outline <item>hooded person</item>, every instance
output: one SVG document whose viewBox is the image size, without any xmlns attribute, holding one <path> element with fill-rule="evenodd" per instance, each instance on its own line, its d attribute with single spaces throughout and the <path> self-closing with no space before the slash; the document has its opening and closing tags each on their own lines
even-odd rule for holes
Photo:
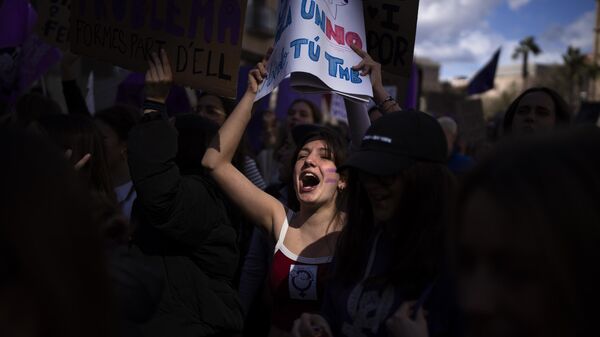
<svg viewBox="0 0 600 337">
<path fill-rule="evenodd" d="M 154 316 L 143 328 L 144 336 L 215 336 L 232 335 L 240 332 L 242 327 L 242 312 L 237 293 L 232 286 L 239 258 L 236 229 L 231 219 L 227 200 L 201 165 L 202 156 L 218 128 L 215 124 L 201 117 L 192 115 L 178 116 L 174 128 L 166 118 L 165 103 L 171 82 L 157 76 L 165 76 L 163 71 L 167 65 L 154 55 L 147 78 L 147 100 L 141 122 L 132 129 L 128 139 L 129 163 L 132 178 L 138 196 L 135 202 L 132 217 L 137 225 L 133 240 L 144 254 L 160 260 L 165 276 L 165 289 L 158 309 Z M 160 69 L 160 75 L 156 75 L 156 69 Z"/>
</svg>

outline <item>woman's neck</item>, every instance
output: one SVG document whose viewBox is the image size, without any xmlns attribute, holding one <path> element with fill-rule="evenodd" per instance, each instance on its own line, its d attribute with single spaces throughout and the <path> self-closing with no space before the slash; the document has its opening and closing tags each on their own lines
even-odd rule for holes
<svg viewBox="0 0 600 337">
<path fill-rule="evenodd" d="M 292 226 L 296 226 L 304 228 L 307 230 L 318 232 L 324 235 L 341 229 L 341 224 L 343 224 L 345 219 L 344 215 L 337 212 L 335 202 L 327 202 L 329 203 L 316 207 L 311 207 L 307 205 L 301 205 L 300 210 Z M 341 216 L 335 216 L 339 214 Z"/>
</svg>

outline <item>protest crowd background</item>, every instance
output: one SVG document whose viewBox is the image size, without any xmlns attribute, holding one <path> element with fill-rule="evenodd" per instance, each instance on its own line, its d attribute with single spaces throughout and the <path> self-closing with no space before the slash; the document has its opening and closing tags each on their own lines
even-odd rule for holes
<svg viewBox="0 0 600 337">
<path fill-rule="evenodd" d="M 0 335 L 9 337 L 50 336 L 144 337 L 257 336 L 405 336 L 598 336 L 595 308 L 600 299 L 600 270 L 594 266 L 600 257 L 600 102 L 597 78 L 590 72 L 572 72 L 568 84 L 529 74 L 528 55 L 540 52 L 533 36 L 523 39 L 514 54 L 524 60 L 515 91 L 489 101 L 485 95 L 502 85 L 496 76 L 500 53 L 513 51 L 489 49 L 490 60 L 466 82 L 439 83 L 439 64 L 414 54 L 418 0 L 396 1 L 301 0 L 263 1 L 131 0 L 0 0 Z M 567 69 L 592 69 L 599 60 L 583 58 L 579 49 L 568 47 Z"/>
</svg>

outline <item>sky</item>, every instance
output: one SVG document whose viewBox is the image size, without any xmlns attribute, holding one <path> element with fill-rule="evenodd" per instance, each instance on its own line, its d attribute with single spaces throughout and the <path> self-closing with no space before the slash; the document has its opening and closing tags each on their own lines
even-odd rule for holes
<svg viewBox="0 0 600 337">
<path fill-rule="evenodd" d="M 562 56 L 570 45 L 579 48 L 585 53 L 590 53 L 593 48 L 593 31 L 595 23 L 596 0 L 420 0 L 415 51 L 416 57 L 427 57 L 441 64 L 440 77 L 445 80 L 460 76 L 471 77 L 487 62 L 498 47 L 502 47 L 500 65 L 519 64 L 520 60 L 512 60 L 512 54 L 519 41 L 528 36 L 534 36 L 542 51 L 540 55 L 530 58 L 530 62 L 543 63 L 562 63 Z"/>
</svg>

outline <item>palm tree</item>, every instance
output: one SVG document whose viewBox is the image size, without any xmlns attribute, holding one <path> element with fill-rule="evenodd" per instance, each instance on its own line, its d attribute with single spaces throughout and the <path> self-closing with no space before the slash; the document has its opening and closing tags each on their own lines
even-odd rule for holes
<svg viewBox="0 0 600 337">
<path fill-rule="evenodd" d="M 577 94 L 580 90 L 581 86 L 582 75 L 584 75 L 585 70 L 586 66 L 585 62 L 586 60 L 586 56 L 582 54 L 580 49 L 575 47 L 569 46 L 566 53 L 562 55 L 565 66 L 570 83 L 571 90 L 570 91 L 570 98 L 571 104 L 576 105 Z"/>
<path fill-rule="evenodd" d="M 542 52 L 540 48 L 535 41 L 534 36 L 529 36 L 519 42 L 519 44 L 516 48 L 512 56 L 514 60 L 522 56 L 523 63 L 522 67 L 523 89 L 527 88 L 527 82 L 529 73 L 528 70 L 528 61 L 529 53 L 534 53 L 532 54 L 537 55 Z"/>
</svg>

